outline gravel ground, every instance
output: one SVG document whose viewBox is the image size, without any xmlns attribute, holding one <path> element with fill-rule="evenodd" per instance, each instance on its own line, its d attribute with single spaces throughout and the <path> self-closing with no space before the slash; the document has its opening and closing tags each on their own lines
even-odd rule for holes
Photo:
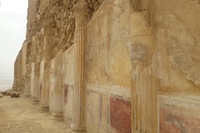
<svg viewBox="0 0 200 133">
<path fill-rule="evenodd" d="M 0 129 L 1 133 L 38 133 L 42 132 L 43 133 L 48 133 L 52 131 L 48 131 L 44 129 L 43 129 L 41 125 L 33 121 L 29 120 L 22 120 L 20 121 L 10 121 L 0 122 Z"/>
<path fill-rule="evenodd" d="M 40 113 L 39 110 L 39 105 L 32 105 L 30 99 L 20 98 L 11 98 L 7 96 L 3 96 L 5 97 L 0 98 L 0 133 L 68 133 L 69 127 L 63 122 L 59 122 L 52 120 L 52 118 L 51 113 L 47 112 L 48 113 Z"/>
</svg>

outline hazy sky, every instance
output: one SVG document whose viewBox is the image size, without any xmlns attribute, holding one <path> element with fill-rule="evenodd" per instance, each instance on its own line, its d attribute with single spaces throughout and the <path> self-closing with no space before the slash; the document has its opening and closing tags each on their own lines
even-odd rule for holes
<svg viewBox="0 0 200 133">
<path fill-rule="evenodd" d="M 0 6 L 0 78 L 5 77 L 12 75 L 13 75 L 14 71 L 14 62 L 19 51 L 25 38 L 26 28 L 27 9 L 28 5 L 28 0 L 0 0 L 1 5 Z"/>
</svg>

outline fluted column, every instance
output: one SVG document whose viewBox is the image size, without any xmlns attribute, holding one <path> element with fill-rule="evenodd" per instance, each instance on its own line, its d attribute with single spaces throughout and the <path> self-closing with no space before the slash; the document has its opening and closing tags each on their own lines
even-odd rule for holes
<svg viewBox="0 0 200 133">
<path fill-rule="evenodd" d="M 55 58 L 55 73 L 54 86 L 55 84 L 54 89 L 53 104 L 53 108 L 52 115 L 54 120 L 61 121 L 63 120 L 63 115 L 62 100 L 62 82 L 63 84 L 62 79 L 63 74 L 62 71 L 62 58 L 63 54 L 61 53 L 59 53 Z"/>
<path fill-rule="evenodd" d="M 26 70 L 25 81 L 25 85 L 24 96 L 25 98 L 29 98 L 30 96 L 31 82 L 31 66 L 28 64 L 26 64 Z"/>
<path fill-rule="evenodd" d="M 44 112 L 49 111 L 49 98 L 50 82 L 50 68 L 51 62 L 50 64 L 51 58 L 51 54 L 53 39 L 53 32 L 51 28 L 49 27 L 43 27 L 41 31 L 44 37 L 44 50 L 43 48 L 44 56 L 44 66 L 41 67 L 44 67 L 43 72 L 42 79 L 41 83 L 42 83 L 41 89 L 40 104 L 41 110 L 39 111 Z"/>
<path fill-rule="evenodd" d="M 132 133 L 158 133 L 157 122 L 157 93 L 155 83 L 155 79 L 153 71 L 152 60 L 153 62 L 154 46 L 154 38 L 152 34 L 151 27 L 147 22 L 144 16 L 139 12 L 134 12 L 131 16 L 131 49 L 130 49 L 132 65 L 132 114 L 133 120 L 132 118 L 133 125 L 132 129 L 133 129 Z"/>
<path fill-rule="evenodd" d="M 22 47 L 22 78 L 23 92 L 25 92 L 26 83 L 25 79 L 26 81 L 26 70 L 27 72 L 26 68 L 26 64 L 27 60 L 26 61 L 27 57 L 27 43 L 25 40 Z"/>
<path fill-rule="evenodd" d="M 34 75 L 33 80 L 33 86 L 32 84 L 33 88 L 33 95 L 32 102 L 35 103 L 39 103 L 39 92 L 40 86 L 39 82 L 40 72 L 40 63 L 39 62 L 35 62 L 34 65 L 34 73 L 33 71 Z"/>
<path fill-rule="evenodd" d="M 40 68 L 40 63 L 38 62 L 34 62 L 36 63 L 32 63 L 31 68 L 32 68 L 31 79 L 31 91 L 32 99 L 32 103 L 35 104 L 39 103 L 39 89 L 40 87 L 39 82 L 40 70 L 39 72 Z"/>
<path fill-rule="evenodd" d="M 34 63 L 31 63 L 31 75 L 30 73 L 31 81 L 30 90 L 32 103 L 37 103 L 39 101 L 35 93 L 34 86 L 34 70 L 35 72 L 34 68 L 35 70 L 34 66 L 35 67 Z"/>
<path fill-rule="evenodd" d="M 85 2 L 79 1 L 74 7 L 74 11 L 76 27 L 75 34 L 75 70 L 75 76 L 73 94 L 73 117 L 71 127 L 71 131 L 74 132 L 84 132 L 86 131 L 85 122 L 85 100 L 84 95 L 85 97 L 84 78 L 84 52 L 86 29 L 85 27 L 88 22 L 88 16 L 87 5 Z"/>
<path fill-rule="evenodd" d="M 54 99 L 52 98 L 54 98 L 54 94 L 55 82 L 55 58 L 51 60 L 51 64 L 50 75 L 50 84 L 49 99 L 49 111 L 52 112 L 53 112 L 53 103 Z"/>
<path fill-rule="evenodd" d="M 26 69 L 25 80 L 25 84 L 24 97 L 29 98 L 31 98 L 31 63 L 29 61 L 31 49 L 30 46 L 31 46 L 31 42 L 27 42 L 27 44 L 26 48 L 27 46 L 26 51 L 26 56 L 24 60 L 26 60 L 25 64 L 26 62 Z"/>
<path fill-rule="evenodd" d="M 49 96 L 50 80 L 50 68 L 49 70 L 50 65 L 49 63 L 45 63 L 44 65 L 46 69 L 47 70 L 44 70 L 43 74 L 43 78 L 41 88 L 40 88 L 41 93 L 40 96 L 41 94 L 40 99 L 40 112 L 44 112 L 49 111 Z"/>
</svg>

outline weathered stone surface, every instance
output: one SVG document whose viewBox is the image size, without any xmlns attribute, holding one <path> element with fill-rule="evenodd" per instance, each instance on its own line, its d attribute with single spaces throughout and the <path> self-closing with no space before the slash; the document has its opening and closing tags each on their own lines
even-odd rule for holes
<svg viewBox="0 0 200 133">
<path fill-rule="evenodd" d="M 198 98 L 189 102 L 183 98 L 173 101 L 169 101 L 174 98 L 169 96 L 165 102 L 163 99 L 157 99 L 158 95 L 165 93 L 177 95 L 181 94 L 200 97 L 200 91 L 200 14 L 199 16 L 200 8 L 199 0 L 132 0 L 29 0 L 27 31 L 26 39 L 16 59 L 15 64 L 14 82 L 12 90 L 17 90 L 26 96 L 30 96 L 34 101 L 38 102 L 52 113 L 53 117 L 59 120 L 65 120 L 67 125 L 71 125 L 71 132 L 83 131 L 89 133 L 136 133 L 140 132 L 159 133 L 158 128 L 162 133 L 175 132 L 195 133 L 198 128 L 199 121 L 198 106 L 194 106 L 190 107 L 189 105 L 197 105 Z M 157 112 L 157 103 L 160 103 L 160 113 Z M 198 114 L 196 118 L 192 114 L 193 111 Z M 166 101 L 170 102 L 166 107 Z M 158 120 L 160 120 L 160 125 L 158 125 Z"/>
</svg>

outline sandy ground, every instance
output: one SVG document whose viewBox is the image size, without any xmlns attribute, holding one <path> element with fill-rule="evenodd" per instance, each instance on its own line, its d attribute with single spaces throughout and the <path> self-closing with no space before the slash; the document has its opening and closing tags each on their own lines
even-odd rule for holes
<svg viewBox="0 0 200 133">
<path fill-rule="evenodd" d="M 68 128 L 64 122 L 59 122 L 52 120 L 52 117 L 50 112 L 46 113 L 43 113 L 39 112 L 39 105 L 32 105 L 30 99 L 22 98 L 11 98 L 7 96 L 2 97 L 4 98 L 0 98 L 0 133 L 68 133 Z"/>
</svg>

